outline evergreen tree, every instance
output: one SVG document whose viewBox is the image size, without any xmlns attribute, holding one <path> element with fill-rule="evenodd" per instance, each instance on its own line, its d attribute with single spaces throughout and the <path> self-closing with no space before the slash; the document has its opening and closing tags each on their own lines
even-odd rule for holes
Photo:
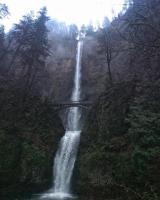
<svg viewBox="0 0 160 200">
<path fill-rule="evenodd" d="M 19 60 L 29 46 L 28 45 L 29 42 L 31 42 L 33 33 L 34 26 L 34 22 L 33 15 L 31 14 L 28 15 L 23 17 L 19 24 L 15 24 L 14 28 L 11 30 L 10 35 L 13 39 L 14 40 L 11 49 L 12 55 L 10 61 L 8 65 L 8 71 L 12 70 L 12 68 L 17 58 L 19 58 Z"/>
<path fill-rule="evenodd" d="M 2 59 L 5 54 L 6 50 L 5 43 L 5 37 L 4 26 L 0 24 L 0 66 L 1 64 L 0 69 L 2 69 L 2 66 L 4 68 L 3 64 L 4 66 L 4 63 L 2 61 L 4 60 Z M 0 20 L 7 16 L 9 13 L 8 8 L 5 4 L 1 4 L 0 2 Z"/>
<path fill-rule="evenodd" d="M 7 8 L 6 4 L 4 4 L 0 3 L 0 19 L 4 18 L 5 17 L 9 14 L 8 7 Z"/>
<path fill-rule="evenodd" d="M 27 41 L 26 46 L 26 47 L 23 52 L 22 57 L 22 63 L 27 67 L 26 78 L 26 87 L 29 89 L 31 89 L 33 83 L 36 77 L 37 73 L 41 71 L 41 72 L 44 71 L 45 63 L 47 56 L 49 56 L 49 51 L 48 32 L 46 25 L 46 23 L 49 19 L 47 15 L 46 16 L 47 11 L 45 7 L 40 10 L 38 18 L 34 20 L 33 27 L 30 37 L 30 40 Z"/>
<path fill-rule="evenodd" d="M 34 18 L 33 14 L 28 15 L 23 17 L 23 21 L 22 19 L 18 25 L 17 23 L 11 33 L 14 39 L 14 43 L 12 47 L 13 48 L 15 49 L 14 54 L 13 52 L 12 58 L 9 64 L 9 69 L 10 71 L 16 60 L 17 60 L 16 64 L 18 63 L 21 73 L 21 77 L 23 77 L 23 81 L 26 95 L 33 85 L 33 83 L 38 73 L 38 72 L 42 72 L 44 70 L 45 64 L 46 59 L 49 54 L 48 31 L 46 25 L 46 23 L 49 19 L 46 14 L 46 8 L 42 8 L 39 13 L 38 17 L 34 19 Z"/>
</svg>

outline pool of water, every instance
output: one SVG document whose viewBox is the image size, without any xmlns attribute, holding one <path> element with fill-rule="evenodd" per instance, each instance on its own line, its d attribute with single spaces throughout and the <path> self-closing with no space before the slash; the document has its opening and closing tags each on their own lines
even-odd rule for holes
<svg viewBox="0 0 160 200">
<path fill-rule="evenodd" d="M 48 191 L 48 192 L 40 194 L 31 194 L 33 195 L 29 194 L 10 194 L 0 197 L 0 200 L 71 200 L 78 199 L 77 197 L 69 194 L 61 193 L 52 193 Z"/>
</svg>

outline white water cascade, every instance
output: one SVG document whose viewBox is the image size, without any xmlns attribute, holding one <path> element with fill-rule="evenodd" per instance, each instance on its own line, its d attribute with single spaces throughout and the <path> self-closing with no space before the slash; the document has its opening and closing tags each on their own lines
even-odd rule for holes
<svg viewBox="0 0 160 200">
<path fill-rule="evenodd" d="M 48 197 L 59 198 L 63 198 L 72 197 L 70 189 L 71 178 L 72 176 L 74 165 L 76 158 L 80 137 L 80 124 L 81 112 L 80 108 L 76 107 L 71 107 L 68 112 L 67 119 L 66 131 L 64 136 L 63 137 L 60 142 L 59 148 L 56 154 L 54 162 L 54 170 L 53 168 L 54 179 L 53 188 L 48 192 L 51 192 L 43 196 L 44 198 Z M 74 85 L 71 98 L 71 101 L 79 101 L 80 99 L 81 89 L 80 85 L 81 79 L 81 58 L 83 43 L 83 41 L 79 40 L 78 43 L 77 47 L 76 66 L 74 80 Z"/>
</svg>

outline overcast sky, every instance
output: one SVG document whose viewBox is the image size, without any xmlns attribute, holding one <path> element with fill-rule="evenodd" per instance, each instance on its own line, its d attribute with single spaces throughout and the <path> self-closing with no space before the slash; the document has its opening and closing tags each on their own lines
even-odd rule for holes
<svg viewBox="0 0 160 200">
<path fill-rule="evenodd" d="M 53 18 L 57 18 L 57 19 L 65 22 L 68 24 L 72 23 L 76 23 L 77 25 L 86 24 L 92 21 L 93 25 L 94 24 L 98 21 L 102 21 L 103 17 L 107 15 L 109 19 L 111 19 L 113 15 L 113 9 L 116 14 L 122 9 L 122 8 L 124 0 L 0 0 L 0 3 L 5 3 L 9 8 L 10 14 L 11 14 L 7 19 L 3 20 L 3 22 L 7 30 L 11 27 L 13 23 L 17 23 L 22 16 L 28 13 L 32 10 L 36 13 L 41 7 L 46 6 L 48 11 L 48 15 Z"/>
</svg>

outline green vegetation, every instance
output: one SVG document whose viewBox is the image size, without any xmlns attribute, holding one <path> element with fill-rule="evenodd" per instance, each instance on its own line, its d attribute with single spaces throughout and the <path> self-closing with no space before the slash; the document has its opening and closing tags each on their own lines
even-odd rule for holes
<svg viewBox="0 0 160 200">
<path fill-rule="evenodd" d="M 82 195 L 89 190 L 91 195 L 95 196 L 96 198 L 119 199 L 143 199 L 148 200 L 155 199 L 153 200 L 159 199 L 159 189 L 160 185 L 159 178 L 159 168 L 160 164 L 159 160 L 160 150 L 160 116 L 158 103 L 160 107 L 159 100 L 155 110 L 152 105 L 153 101 L 149 101 L 149 98 L 142 96 L 138 96 L 137 98 L 130 96 L 133 92 L 133 87 L 131 83 L 127 82 L 128 83 L 118 83 L 107 92 L 107 94 L 100 98 L 95 106 L 90 112 L 82 134 L 82 138 L 80 147 L 79 158 L 77 165 L 78 170 L 78 185 Z M 132 90 L 129 89 L 130 83 Z M 151 89 L 153 93 L 154 86 Z"/>
<path fill-rule="evenodd" d="M 85 34 L 82 58 L 82 99 L 93 102 L 93 106 L 89 112 L 82 133 L 79 153 L 75 170 L 76 178 L 75 182 L 77 191 L 82 198 L 116 200 L 160 200 L 160 194 L 160 103 L 160 70 L 159 66 L 160 60 L 160 3 L 156 0 L 133 0 L 126 1 L 127 7 L 110 23 L 106 17 L 103 26 L 95 30 L 93 26 L 82 26 L 81 33 Z M 53 156 L 57 148 L 58 142 L 64 131 L 62 123 L 53 105 L 56 101 L 62 101 L 69 99 L 73 81 L 73 72 L 75 64 L 75 59 L 78 29 L 75 25 L 68 26 L 54 20 L 50 20 L 44 7 L 35 18 L 32 13 L 26 16 L 6 34 L 3 26 L 0 26 L 0 153 L 0 193 L 4 194 L 12 190 L 25 190 L 26 186 L 33 189 L 37 187 L 45 189 L 50 183 L 52 176 Z M 7 16 L 9 12 L 5 5 L 0 4 L 0 19 Z"/>
<path fill-rule="evenodd" d="M 53 96 L 47 91 L 51 88 L 47 88 L 50 82 L 49 72 L 46 68 L 46 64 L 50 49 L 48 37 L 48 30 L 46 26 L 48 19 L 45 8 L 42 8 L 36 18 L 31 15 L 24 16 L 20 23 L 15 25 L 9 33 L 5 34 L 3 25 L 0 28 L 0 80 L 0 160 L 0 194 L 5 195 L 16 190 L 21 192 L 35 188 L 38 190 L 43 186 L 43 190 L 51 184 L 52 178 L 53 157 L 57 148 L 60 137 L 64 134 L 64 129 L 60 118 L 54 108 Z M 1 18 L 5 17 L 8 13 L 7 7 L 0 3 L 0 14 Z"/>
<path fill-rule="evenodd" d="M 0 177 L 1 175 L 0 188 L 1 192 L 5 194 L 7 190 L 7 192 L 11 190 L 21 188 L 22 191 L 26 189 L 21 187 L 21 185 L 27 185 L 28 189 L 34 186 L 40 186 L 47 187 L 51 183 L 52 179 L 52 175 L 53 157 L 57 148 L 58 142 L 64 131 L 61 121 L 57 114 L 54 110 L 52 104 L 48 102 L 42 102 L 42 100 L 35 98 L 27 99 L 27 100 L 23 106 L 23 111 L 19 112 L 19 106 L 11 105 L 8 109 L 6 105 L 2 108 L 7 109 L 7 114 L 5 110 L 1 112 L 0 141 Z"/>
<path fill-rule="evenodd" d="M 160 163 L 160 85 L 159 55 L 160 43 L 158 33 L 160 30 L 158 12 L 160 5 L 158 1 L 150 0 L 145 0 L 139 1 L 133 0 L 127 10 L 112 22 L 109 26 L 105 26 L 92 35 L 92 40 L 96 41 L 97 51 L 96 55 L 99 60 L 99 63 L 107 58 L 106 63 L 106 75 L 105 88 L 90 111 L 82 133 L 80 148 L 77 165 L 77 189 L 82 196 L 85 194 L 93 199 L 124 200 L 158 200 L 160 197 L 160 175 L 159 171 Z M 88 55 L 87 59 L 91 62 Z"/>
</svg>

